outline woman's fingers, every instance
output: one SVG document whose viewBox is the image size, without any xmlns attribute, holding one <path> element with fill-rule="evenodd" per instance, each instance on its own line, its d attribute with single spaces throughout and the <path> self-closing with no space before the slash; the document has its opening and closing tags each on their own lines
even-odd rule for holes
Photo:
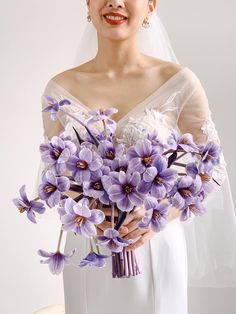
<svg viewBox="0 0 236 314">
<path fill-rule="evenodd" d="M 98 228 L 97 226 L 96 231 L 97 229 L 97 235 L 100 235 L 98 236 L 103 235 L 103 230 Z"/>
<path fill-rule="evenodd" d="M 105 216 L 111 216 L 112 211 L 110 207 L 103 207 L 102 210 L 104 212 Z M 117 217 L 118 217 L 118 213 L 117 209 L 114 209 L 114 216 Z"/>
<path fill-rule="evenodd" d="M 98 228 L 104 231 L 105 229 L 110 228 L 111 228 L 112 225 L 111 222 L 104 220 L 102 223 L 97 225 Z"/>
<path fill-rule="evenodd" d="M 125 250 L 134 250 L 146 243 L 147 241 L 154 237 L 156 233 L 152 230 L 150 229 L 147 231 L 142 235 L 140 237 L 137 241 L 133 243 L 126 247 L 125 246 Z"/>
<path fill-rule="evenodd" d="M 147 229 L 137 229 L 133 230 L 123 237 L 123 239 L 127 240 L 132 239 L 134 239 L 142 235 L 148 231 Z"/>
<path fill-rule="evenodd" d="M 129 212 L 123 224 L 125 225 L 129 224 L 132 220 L 136 219 L 137 220 L 141 220 L 143 218 L 145 211 L 145 209 L 140 207 L 138 208 L 136 208 L 135 211 L 133 211 Z"/>
<path fill-rule="evenodd" d="M 97 228 L 98 231 L 99 229 L 99 233 L 101 231 L 103 235 L 103 231 L 104 233 L 105 229 L 113 227 L 112 226 L 111 222 L 104 220 L 102 223 L 96 226 Z M 129 229 L 125 226 L 121 226 L 118 231 L 121 233 L 127 234 L 128 230 Z"/>
<path fill-rule="evenodd" d="M 138 225 L 140 221 L 143 217 L 145 210 L 144 208 L 139 208 L 138 210 L 130 213 L 129 214 L 125 221 L 124 220 L 123 226 L 127 227 L 127 232 L 123 231 L 122 234 L 122 236 L 126 236 L 130 233 L 131 233 L 136 229 L 138 229 Z"/>
<path fill-rule="evenodd" d="M 119 229 L 118 231 L 119 231 L 121 237 L 125 235 L 127 235 L 126 236 L 137 228 L 139 222 L 142 218 L 144 214 L 145 210 L 144 208 L 136 208 L 136 210 L 129 213 L 128 214 L 125 220 L 122 225 Z M 104 220 L 101 224 L 97 225 L 97 234 L 100 235 L 105 231 L 105 229 L 113 227 L 110 221 Z M 109 207 L 103 207 L 102 210 L 106 216 L 110 217 L 111 215 L 111 208 Z M 114 216 L 118 218 L 118 211 L 116 208 L 114 211 Z"/>
<path fill-rule="evenodd" d="M 131 233 L 136 229 L 138 229 L 138 225 L 140 221 L 136 219 L 134 219 L 128 224 L 124 226 L 127 228 L 127 232 L 122 232 L 122 234 L 120 235 L 126 236 Z"/>
</svg>

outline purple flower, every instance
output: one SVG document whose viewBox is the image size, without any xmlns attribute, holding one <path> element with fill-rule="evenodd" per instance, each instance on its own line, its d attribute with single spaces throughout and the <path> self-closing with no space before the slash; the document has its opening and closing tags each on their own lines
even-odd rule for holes
<svg viewBox="0 0 236 314">
<path fill-rule="evenodd" d="M 109 128 L 112 133 L 114 133 L 116 129 L 116 123 L 114 120 L 110 119 L 110 116 L 118 112 L 119 111 L 115 108 L 109 108 L 105 110 L 101 109 L 95 110 L 90 110 L 89 113 L 92 116 L 88 119 L 87 124 L 88 126 L 93 123 L 95 123 L 99 121 L 104 121 L 106 122 L 106 126 Z"/>
<path fill-rule="evenodd" d="M 97 239 L 102 242 L 98 243 L 106 247 L 112 251 L 118 253 L 122 251 L 124 247 L 128 246 L 129 244 L 133 242 L 133 240 L 132 239 L 128 240 L 122 239 L 124 238 L 119 237 L 119 232 L 116 230 L 112 228 L 108 228 L 104 231 L 104 235 L 102 236 L 97 236 Z"/>
<path fill-rule="evenodd" d="M 75 248 L 68 254 L 64 254 L 58 251 L 54 253 L 50 253 L 40 249 L 37 252 L 40 256 L 48 258 L 45 260 L 40 260 L 40 263 L 45 263 L 49 264 L 49 268 L 52 274 L 59 274 L 63 271 L 65 264 L 70 264 L 69 259 L 69 258 L 73 256 L 76 250 L 76 248 Z"/>
<path fill-rule="evenodd" d="M 28 219 L 34 223 L 36 223 L 35 215 L 34 211 L 40 214 L 43 214 L 45 211 L 44 203 L 32 200 L 30 202 L 25 191 L 25 185 L 23 185 L 20 189 L 19 191 L 21 198 L 15 198 L 14 197 L 13 202 L 18 209 L 19 209 L 20 213 L 22 213 L 26 211 Z"/>
<path fill-rule="evenodd" d="M 139 172 L 129 173 L 131 172 L 126 173 L 123 171 L 118 172 L 120 173 L 114 173 L 117 174 L 117 179 L 115 180 L 115 184 L 111 186 L 108 188 L 108 192 L 110 199 L 112 202 L 116 202 L 118 208 L 122 210 L 122 211 L 126 211 L 128 212 L 133 209 L 134 205 L 141 205 L 143 202 L 143 196 L 137 191 L 137 187 L 141 179 L 140 173 Z"/>
<path fill-rule="evenodd" d="M 219 145 L 213 142 L 209 142 L 205 145 L 199 145 L 200 151 L 202 158 L 201 162 L 206 164 L 210 164 L 215 165 L 219 164 L 220 160 L 220 149 L 221 149 Z"/>
<path fill-rule="evenodd" d="M 109 205 L 110 203 L 109 197 L 107 191 L 107 176 L 110 172 L 110 168 L 106 166 L 102 166 L 100 169 L 95 172 L 92 172 L 90 179 L 90 181 L 87 181 L 83 182 L 83 194 L 87 196 L 91 197 L 95 199 L 99 199 L 103 204 L 105 204 Z"/>
<path fill-rule="evenodd" d="M 103 158 L 104 162 L 105 165 L 110 166 L 113 160 L 117 157 L 119 157 L 118 158 L 122 156 L 124 152 L 124 145 L 122 144 L 115 145 L 111 142 L 107 140 L 105 140 L 100 143 L 98 148 L 99 150 L 99 155 Z"/>
<path fill-rule="evenodd" d="M 202 203 L 202 199 L 201 195 L 199 196 L 197 196 L 190 200 L 191 201 L 186 202 L 185 206 L 180 210 L 181 212 L 180 220 L 183 221 L 187 220 L 190 217 L 192 212 L 195 216 L 198 216 L 203 215 L 206 211 Z"/>
<path fill-rule="evenodd" d="M 85 258 L 80 261 L 79 266 L 82 267 L 87 266 L 85 265 L 94 266 L 100 268 L 104 267 L 106 263 L 105 260 L 107 258 L 111 256 L 106 255 L 98 254 L 92 251 L 85 257 Z"/>
<path fill-rule="evenodd" d="M 76 150 L 76 145 L 71 141 L 67 139 L 63 141 L 63 138 L 57 136 L 53 136 L 50 142 L 51 143 L 44 143 L 40 145 L 41 158 L 43 162 L 44 162 L 52 166 L 52 170 L 57 174 L 62 174 L 66 169 L 66 163 L 71 155 L 75 154 Z"/>
<path fill-rule="evenodd" d="M 93 135 L 99 142 L 103 140 L 106 140 L 107 139 L 107 135 L 105 131 L 101 131 L 96 129 L 90 128 L 90 130 Z M 86 140 L 89 142 L 93 143 L 93 142 L 89 134 L 87 132 L 86 135 Z M 110 139 L 110 134 L 108 136 Z"/>
<path fill-rule="evenodd" d="M 147 139 L 151 142 L 152 146 L 154 146 L 158 147 L 158 150 L 160 154 L 162 154 L 164 150 L 164 148 L 165 148 L 169 147 L 165 144 L 163 142 L 158 135 L 158 133 L 155 129 L 153 132 L 149 133 L 148 132 Z"/>
<path fill-rule="evenodd" d="M 143 179 L 140 183 L 137 189 L 141 193 L 147 193 L 150 191 L 151 195 L 159 200 L 163 199 L 166 195 L 172 188 L 174 184 L 177 177 L 177 171 L 173 169 L 167 168 L 167 162 L 166 158 L 161 156 L 157 156 L 154 160 L 153 162 L 153 166 L 148 168 L 147 168 L 146 172 L 143 174 Z"/>
<path fill-rule="evenodd" d="M 122 157 L 123 158 L 115 158 L 112 162 L 110 166 L 112 171 L 114 171 L 118 172 L 122 171 L 126 172 L 128 168 L 128 163 L 127 159 Z"/>
<path fill-rule="evenodd" d="M 143 140 L 139 140 L 136 144 L 135 146 L 131 146 L 127 151 L 127 157 L 130 161 L 129 164 L 129 168 L 133 171 L 137 171 L 141 174 L 145 172 L 148 167 L 152 166 L 153 162 L 153 161 L 159 154 L 159 150 L 157 146 L 152 146 L 151 142 L 147 139 Z"/>
<path fill-rule="evenodd" d="M 90 237 L 96 235 L 96 229 L 95 224 L 99 224 L 105 219 L 105 215 L 101 210 L 95 209 L 90 210 L 89 203 L 88 199 L 84 198 L 77 203 L 72 198 L 67 198 L 64 203 L 64 209 L 60 208 L 60 219 L 63 224 L 62 229 L 66 231 L 69 230 L 73 231 L 83 236 Z"/>
<path fill-rule="evenodd" d="M 100 156 L 87 147 L 81 146 L 79 150 L 77 151 L 75 155 L 71 156 L 70 157 L 66 164 L 68 169 L 68 170 L 72 171 L 72 174 L 76 182 L 80 184 L 85 181 L 89 181 L 90 180 L 91 172 L 96 171 L 102 166 L 103 162 Z"/>
<path fill-rule="evenodd" d="M 65 105 L 69 105 L 72 103 L 69 100 L 65 99 L 62 100 L 58 102 L 56 99 L 47 95 L 44 95 L 44 96 L 47 100 L 49 104 L 49 106 L 48 106 L 42 110 L 44 112 L 51 111 L 51 115 L 50 116 L 53 121 L 57 120 L 57 113 L 60 109 L 61 106 Z"/>
<path fill-rule="evenodd" d="M 210 193 L 213 189 L 217 187 L 217 185 L 212 178 L 213 166 L 211 163 L 206 163 L 208 164 L 202 163 L 197 164 L 194 162 L 190 163 L 189 162 L 186 166 L 186 173 L 194 179 L 196 179 L 197 176 L 199 176 L 201 180 L 203 189 L 206 193 Z"/>
<path fill-rule="evenodd" d="M 190 204 L 201 191 L 202 186 L 200 177 L 198 175 L 194 180 L 191 176 L 185 175 L 177 182 L 170 193 L 174 196 L 171 197 L 171 202 L 173 206 L 180 210 L 184 208 L 186 205 Z"/>
<path fill-rule="evenodd" d="M 169 213 L 170 205 L 169 203 L 159 202 L 153 197 L 147 197 L 144 202 L 144 206 L 146 209 L 145 215 L 139 224 L 139 227 L 144 229 L 148 228 L 151 224 L 151 228 L 154 232 L 158 232 L 162 230 L 166 225 L 167 218 Z"/>
<path fill-rule="evenodd" d="M 63 176 L 59 177 L 56 177 L 51 170 L 49 170 L 44 173 L 42 178 L 42 182 L 39 186 L 39 196 L 42 200 L 46 201 L 47 205 L 51 208 L 58 204 L 61 198 L 61 193 L 66 192 L 69 190 L 70 186 L 70 182 L 68 178 Z"/>
<path fill-rule="evenodd" d="M 194 142 L 192 134 L 189 133 L 181 134 L 175 129 L 173 129 L 172 132 L 172 134 L 168 137 L 167 142 L 170 147 L 171 148 L 175 150 L 179 149 L 186 152 L 198 152 L 199 150 L 198 146 Z"/>
</svg>

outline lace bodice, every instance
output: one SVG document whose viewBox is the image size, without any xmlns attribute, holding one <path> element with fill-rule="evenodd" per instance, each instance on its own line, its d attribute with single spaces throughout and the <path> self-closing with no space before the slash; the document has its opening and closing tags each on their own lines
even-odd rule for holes
<svg viewBox="0 0 236 314">
<path fill-rule="evenodd" d="M 127 147 L 133 144 L 139 139 L 144 138 L 147 132 L 157 131 L 162 140 L 165 141 L 171 130 L 175 128 L 184 133 L 192 133 L 194 140 L 200 144 L 204 143 L 208 140 L 212 140 L 220 143 L 219 137 L 212 119 L 207 97 L 199 79 L 193 71 L 186 67 L 184 67 L 175 74 L 159 88 L 140 103 L 117 122 L 117 131 L 116 129 L 117 142 L 124 143 Z M 68 110 L 85 123 L 89 117 L 89 108 L 77 99 L 61 86 L 51 79 L 47 84 L 41 99 L 43 108 L 48 105 L 43 95 L 45 94 L 60 100 L 66 98 L 71 101 L 71 106 L 64 106 L 64 110 Z M 52 121 L 47 113 L 43 113 L 44 133 L 45 139 L 51 138 L 54 135 L 58 135 L 64 128 L 74 137 L 74 132 L 71 126 L 75 126 L 83 137 L 85 134 L 85 129 L 65 114 L 60 112 L 57 121 Z M 226 173 L 226 165 L 223 154 L 221 152 L 221 161 L 215 172 L 214 176 L 219 183 L 223 183 Z"/>
</svg>

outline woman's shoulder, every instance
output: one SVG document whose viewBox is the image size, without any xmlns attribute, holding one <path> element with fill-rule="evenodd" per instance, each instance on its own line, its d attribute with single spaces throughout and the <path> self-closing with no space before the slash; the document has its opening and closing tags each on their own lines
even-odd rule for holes
<svg viewBox="0 0 236 314">
<path fill-rule="evenodd" d="M 50 81 L 53 81 L 67 89 L 68 88 L 69 88 L 71 84 L 78 80 L 80 75 L 81 76 L 84 72 L 85 73 L 89 72 L 89 65 L 90 61 L 87 62 L 75 67 L 67 69 L 57 74 L 50 79 Z"/>
<path fill-rule="evenodd" d="M 165 78 L 168 79 L 172 76 L 175 75 L 175 74 L 183 69 L 185 69 L 183 68 L 185 67 L 180 64 L 172 62 L 166 61 L 164 63 L 163 61 L 162 68 L 162 73 Z"/>
<path fill-rule="evenodd" d="M 163 75 L 168 79 L 172 76 L 179 72 L 181 72 L 182 76 L 185 81 L 191 85 L 193 84 L 200 83 L 199 77 L 198 76 L 195 72 L 194 70 L 187 66 L 176 63 L 170 62 L 165 62 L 163 69 Z"/>
<path fill-rule="evenodd" d="M 68 86 L 70 86 L 73 68 L 71 68 L 57 74 L 51 77 L 51 78 L 47 80 L 44 88 L 43 97 L 45 94 L 53 97 L 57 97 L 60 93 L 60 87 L 67 89 Z"/>
<path fill-rule="evenodd" d="M 75 72 L 75 68 L 70 68 L 72 69 L 68 69 L 53 76 L 49 81 L 50 82 L 54 82 L 66 89 L 70 86 L 72 81 L 74 80 Z"/>
</svg>

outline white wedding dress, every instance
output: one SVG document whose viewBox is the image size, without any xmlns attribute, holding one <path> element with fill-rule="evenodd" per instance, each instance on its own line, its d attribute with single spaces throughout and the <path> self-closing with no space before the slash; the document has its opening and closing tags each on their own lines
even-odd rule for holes
<svg viewBox="0 0 236 314">
<path fill-rule="evenodd" d="M 66 266 L 63 273 L 65 301 L 65 314 L 72 314 L 188 314 L 187 308 L 188 284 L 199 286 L 202 282 L 210 285 L 218 282 L 214 276 L 216 272 L 223 282 L 233 278 L 232 273 L 224 272 L 216 262 L 213 257 L 200 266 L 206 257 L 204 253 L 207 248 L 207 243 L 203 239 L 209 230 L 202 229 L 199 240 L 195 248 L 191 248 L 186 235 L 192 236 L 198 222 L 205 219 L 206 227 L 208 222 L 207 218 L 193 216 L 188 221 L 182 222 L 177 218 L 168 223 L 164 230 L 156 234 L 156 236 L 134 251 L 136 255 L 142 274 L 128 279 L 113 279 L 111 273 L 111 260 L 108 258 L 106 267 L 102 268 Z M 196 142 L 202 143 L 209 139 L 219 141 L 211 115 L 206 95 L 200 81 L 191 69 L 184 67 L 117 122 L 117 133 L 118 141 L 128 146 L 144 136 L 146 131 L 157 130 L 160 136 L 165 140 L 172 127 L 177 129 L 184 133 L 191 132 Z M 64 110 L 68 110 L 85 122 L 88 117 L 88 107 L 51 79 L 43 92 L 59 100 L 66 98 L 73 103 L 69 106 L 64 106 Z M 66 236 L 65 253 L 78 248 L 71 260 L 76 264 L 89 253 L 89 242 L 85 239 L 70 232 Z M 83 133 L 82 127 L 67 116 L 60 113 L 59 120 L 66 130 L 73 135 L 72 124 Z M 59 125 L 55 122 L 44 121 L 45 135 L 50 138 L 59 132 Z M 215 178 L 222 184 L 227 174 L 224 159 L 222 154 L 220 165 L 215 173 Z M 236 261 L 236 253 L 225 249 L 224 255 L 233 265 Z M 232 224 L 223 226 L 232 230 L 231 236 L 236 240 L 236 230 L 235 217 L 232 213 Z M 53 307 L 35 313 L 55 314 L 61 313 L 61 309 Z M 222 211 L 218 210 L 217 214 L 222 215 Z M 225 206 L 231 206 L 229 200 Z M 231 198 L 226 192 L 226 198 Z M 106 253 L 104 247 L 101 252 Z M 42 106 L 47 106 L 46 101 Z M 224 219 L 220 216 L 216 219 Z M 191 249 L 191 255 L 187 250 Z M 196 278 L 200 278 L 199 283 Z"/>
</svg>

